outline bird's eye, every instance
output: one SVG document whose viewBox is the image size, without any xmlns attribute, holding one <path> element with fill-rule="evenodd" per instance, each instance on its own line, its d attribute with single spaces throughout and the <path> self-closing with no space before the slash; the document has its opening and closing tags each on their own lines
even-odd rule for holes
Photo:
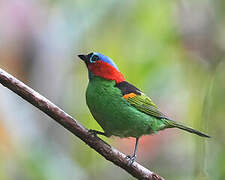
<svg viewBox="0 0 225 180">
<path fill-rule="evenodd" d="M 95 62 L 100 59 L 99 58 L 97 55 L 96 55 L 92 56 L 92 58 L 90 60 L 91 63 Z"/>
</svg>

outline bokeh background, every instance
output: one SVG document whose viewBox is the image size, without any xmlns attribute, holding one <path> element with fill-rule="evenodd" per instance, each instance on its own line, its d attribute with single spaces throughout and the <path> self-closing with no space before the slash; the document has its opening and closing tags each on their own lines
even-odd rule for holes
<svg viewBox="0 0 225 180">
<path fill-rule="evenodd" d="M 219 0 L 128 0 L 113 0 L 101 1 L 69 0 L 65 1 L 53 0 L 1 0 L 0 5 L 0 67 L 12 74 L 48 98 L 71 115 L 88 128 L 101 129 L 91 116 L 85 103 L 85 92 L 88 82 L 86 66 L 78 59 L 77 54 L 95 51 L 100 52 L 110 57 L 114 60 L 129 82 L 133 83 L 151 97 L 164 113 L 170 117 L 211 135 L 212 139 L 204 139 L 176 129 L 169 129 L 152 136 L 144 136 L 140 142 L 137 161 L 169 180 L 220 180 L 225 179 L 225 53 L 225 0 Z M 0 85 L 0 180 L 60 180 L 64 179 L 95 180 L 113 180 L 118 179 L 129 180 L 133 179 L 129 174 L 107 161 L 70 133 L 44 114 L 4 87 Z M 126 154 L 131 154 L 134 150 L 134 138 L 120 139 L 115 137 L 110 139 L 102 138 Z"/>
</svg>

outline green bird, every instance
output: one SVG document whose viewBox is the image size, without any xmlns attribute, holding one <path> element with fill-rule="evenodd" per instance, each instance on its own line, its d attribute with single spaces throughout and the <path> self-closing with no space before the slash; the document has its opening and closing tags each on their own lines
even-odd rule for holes
<svg viewBox="0 0 225 180">
<path fill-rule="evenodd" d="M 130 165 L 135 161 L 139 138 L 144 135 L 157 133 L 158 131 L 170 128 L 178 128 L 200 136 L 209 138 L 210 136 L 170 119 L 161 112 L 151 99 L 140 90 L 133 85 L 126 81 L 124 77 L 118 69 L 113 60 L 108 57 L 96 52 L 85 55 L 78 55 L 78 57 L 84 61 L 88 70 L 89 82 L 86 92 L 86 102 L 89 109 L 94 118 L 102 128 L 104 132 L 94 130 L 90 130 L 92 133 L 104 135 L 108 137 L 112 136 L 127 137 L 132 137 L 136 138 L 136 142 L 134 152 L 132 156 L 128 156 Z"/>
</svg>

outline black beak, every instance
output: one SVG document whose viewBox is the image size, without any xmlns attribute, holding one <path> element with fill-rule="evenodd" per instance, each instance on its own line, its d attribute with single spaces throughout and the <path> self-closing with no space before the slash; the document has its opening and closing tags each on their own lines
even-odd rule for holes
<svg viewBox="0 0 225 180">
<path fill-rule="evenodd" d="M 80 54 L 82 55 L 78 55 L 79 58 L 85 62 L 89 59 L 88 58 L 87 55 L 86 55 Z"/>
</svg>

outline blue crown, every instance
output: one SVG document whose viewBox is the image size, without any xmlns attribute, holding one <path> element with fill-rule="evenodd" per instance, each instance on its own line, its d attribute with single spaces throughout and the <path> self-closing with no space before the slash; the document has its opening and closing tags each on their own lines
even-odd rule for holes
<svg viewBox="0 0 225 180">
<path fill-rule="evenodd" d="M 94 52 L 93 51 L 92 57 L 95 55 L 97 55 L 100 59 L 101 60 L 111 65 L 119 71 L 117 66 L 116 65 L 113 61 L 113 60 L 106 56 L 100 53 Z"/>
</svg>

